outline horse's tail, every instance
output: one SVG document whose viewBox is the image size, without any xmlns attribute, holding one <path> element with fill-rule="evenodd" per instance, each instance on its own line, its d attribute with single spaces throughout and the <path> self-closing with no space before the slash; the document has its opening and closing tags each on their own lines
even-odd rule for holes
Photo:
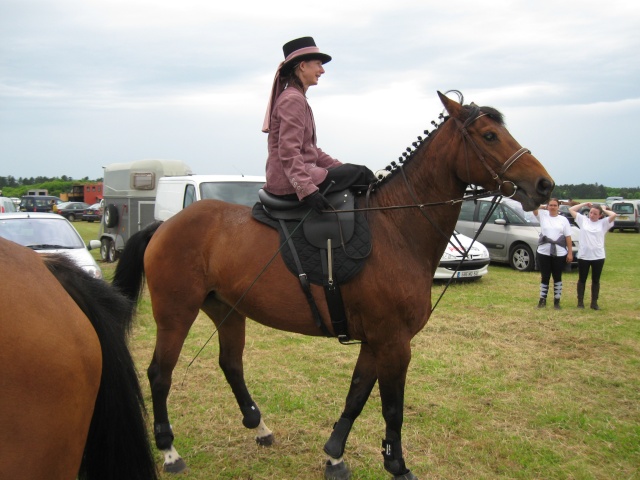
<svg viewBox="0 0 640 480">
<path fill-rule="evenodd" d="M 142 230 L 131 236 L 127 242 L 117 265 L 112 283 L 119 291 L 135 303 L 136 305 L 143 290 L 145 277 L 144 268 L 144 254 L 150 240 L 162 223 L 163 222 L 159 221 L 151 224 Z"/>
<path fill-rule="evenodd" d="M 92 323 L 100 342 L 102 355 L 102 371 L 101 380 L 78 479 L 119 480 L 125 478 L 133 480 L 156 480 L 158 476 L 146 426 L 146 412 L 135 366 L 127 345 L 127 334 L 133 312 L 133 303 L 106 282 L 91 277 L 63 257 L 48 257 L 45 263 L 50 270 Z"/>
</svg>

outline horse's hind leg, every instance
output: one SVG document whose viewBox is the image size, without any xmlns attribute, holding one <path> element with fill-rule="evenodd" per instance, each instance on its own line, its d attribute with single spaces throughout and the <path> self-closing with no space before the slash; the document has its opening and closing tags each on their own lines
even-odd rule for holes
<svg viewBox="0 0 640 480">
<path fill-rule="evenodd" d="M 245 344 L 246 318 L 235 311 L 229 313 L 230 307 L 226 305 L 213 300 L 208 300 L 202 309 L 214 322 L 218 329 L 220 351 L 219 356 L 219 364 L 232 390 L 243 416 L 242 422 L 245 427 L 253 430 L 256 436 L 256 442 L 260 445 L 267 446 L 273 443 L 273 433 L 266 426 L 261 416 L 260 411 L 251 396 L 245 383 L 243 365 L 243 355 Z"/>
<path fill-rule="evenodd" d="M 377 380 L 375 361 L 371 350 L 367 344 L 362 344 L 343 411 L 340 418 L 334 426 L 333 432 L 324 447 L 324 451 L 329 457 L 325 469 L 325 479 L 334 480 L 341 480 L 349 478 L 350 474 L 343 460 L 343 456 L 347 439 L 353 424 L 362 411 Z"/>
<path fill-rule="evenodd" d="M 157 448 L 161 450 L 164 456 L 164 470 L 173 473 L 178 473 L 183 471 L 187 468 L 185 463 L 173 446 L 174 435 L 170 423 L 168 415 L 167 400 L 172 382 L 172 373 L 177 362 L 186 337 L 193 320 L 188 324 L 176 323 L 169 328 L 158 328 L 155 348 L 152 360 L 147 372 L 148 379 L 150 383 L 152 397 L 154 420 L 154 435 Z M 193 317 L 194 321 L 198 311 Z"/>
</svg>

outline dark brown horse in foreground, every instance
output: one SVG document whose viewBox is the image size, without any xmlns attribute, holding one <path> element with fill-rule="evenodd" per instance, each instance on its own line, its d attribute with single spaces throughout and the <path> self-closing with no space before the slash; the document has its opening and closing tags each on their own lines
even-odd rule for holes
<svg viewBox="0 0 640 480">
<path fill-rule="evenodd" d="M 430 296 L 433 274 L 457 220 L 461 199 L 470 183 L 490 190 L 497 189 L 521 202 L 524 208 L 531 211 L 547 200 L 555 184 L 541 164 L 515 141 L 504 126 L 500 112 L 488 107 L 464 106 L 439 94 L 449 117 L 410 153 L 406 161 L 377 185 L 369 200 L 369 220 L 373 249 L 361 273 L 341 288 L 351 338 L 362 342 L 343 412 L 323 450 L 329 455 L 324 478 L 339 479 L 350 477 L 342 459 L 348 434 L 378 381 L 386 429 L 383 444 L 384 467 L 396 479 L 416 479 L 404 463 L 401 441 L 405 380 L 411 356 L 410 340 L 425 326 L 432 310 Z M 220 347 L 219 362 L 244 416 L 243 425 L 255 429 L 257 442 L 268 445 L 273 439 L 244 383 L 242 358 L 245 341 L 245 318 L 250 318 L 269 327 L 314 336 L 322 335 L 314 320 L 299 283 L 278 256 L 269 262 L 281 244 L 277 232 L 254 220 L 248 208 L 209 200 L 195 203 L 163 224 L 154 224 L 130 239 L 117 268 L 114 283 L 131 298 L 138 299 L 145 273 L 157 327 L 156 347 L 148 372 L 152 392 L 156 443 L 165 453 L 165 470 L 178 471 L 186 466 L 173 447 L 166 400 L 171 386 L 172 373 L 188 332 L 200 309 L 207 314 L 217 326 Z M 313 286 L 313 293 L 325 322 L 329 316 L 321 287 Z M 420 204 L 420 208 L 387 208 Z"/>
<path fill-rule="evenodd" d="M 143 401 L 135 368 L 126 344 L 126 335 L 133 311 L 131 303 L 108 284 L 89 276 L 63 258 L 49 257 L 44 260 L 34 252 L 0 237 L 0 289 L 5 296 L 0 309 L 0 463 L 0 478 L 16 480 L 73 480 L 77 478 L 91 480 L 152 480 L 158 478 L 146 428 Z"/>
</svg>

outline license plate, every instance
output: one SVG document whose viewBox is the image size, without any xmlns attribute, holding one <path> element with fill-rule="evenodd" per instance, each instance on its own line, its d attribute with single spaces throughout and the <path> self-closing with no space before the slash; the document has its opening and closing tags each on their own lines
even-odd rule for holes
<svg viewBox="0 0 640 480">
<path fill-rule="evenodd" d="M 626 221 L 628 220 L 628 216 L 624 215 L 620 215 L 622 216 L 618 216 L 617 219 L 622 221 Z"/>
<path fill-rule="evenodd" d="M 478 276 L 478 272 L 476 271 L 461 271 L 457 272 L 457 278 L 461 278 L 474 277 Z"/>
</svg>

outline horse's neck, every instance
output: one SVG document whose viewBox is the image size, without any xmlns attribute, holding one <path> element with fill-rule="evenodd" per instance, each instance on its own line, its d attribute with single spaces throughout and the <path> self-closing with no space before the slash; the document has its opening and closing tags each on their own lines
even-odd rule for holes
<svg viewBox="0 0 640 480">
<path fill-rule="evenodd" d="M 389 207 L 422 204 L 427 205 L 421 209 L 415 207 L 388 210 L 383 223 L 387 224 L 381 228 L 397 230 L 397 235 L 411 236 L 411 244 L 422 251 L 435 241 L 446 242 L 454 228 L 460 209 L 459 203 L 454 205 L 445 202 L 462 197 L 466 186 L 456 175 L 456 166 L 459 155 L 462 154 L 460 144 L 456 142 L 451 142 L 451 136 L 456 133 L 450 128 L 447 132 L 443 131 L 435 138 L 416 153 L 415 157 L 400 167 L 405 170 L 396 172 L 387 185 L 383 183 L 376 195 L 376 205 L 382 207 Z M 443 232 L 447 239 L 443 239 Z"/>
<path fill-rule="evenodd" d="M 456 134 L 454 126 L 447 123 L 438 134 L 432 141 L 426 144 L 415 153 L 415 157 L 398 167 L 398 171 L 394 172 L 393 177 L 388 180 L 388 184 L 383 183 L 379 189 L 376 200 L 379 206 L 387 206 L 422 204 L 433 204 L 461 198 L 467 185 L 457 177 L 456 166 L 464 162 L 459 162 L 460 156 L 464 154 L 461 142 L 451 141 L 451 136 Z"/>
</svg>

